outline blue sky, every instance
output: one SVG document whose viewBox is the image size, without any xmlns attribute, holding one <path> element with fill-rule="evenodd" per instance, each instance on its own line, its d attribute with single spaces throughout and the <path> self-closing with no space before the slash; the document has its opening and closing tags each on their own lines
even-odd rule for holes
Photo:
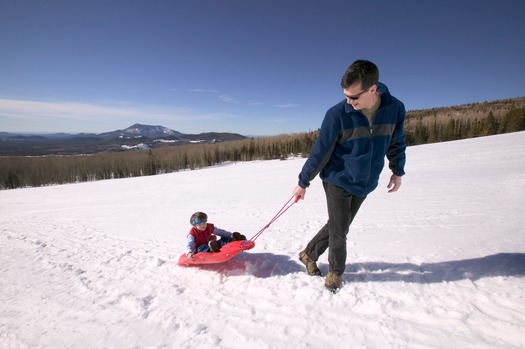
<svg viewBox="0 0 525 349">
<path fill-rule="evenodd" d="M 0 0 L 0 132 L 102 132 L 125 128 L 135 123 L 165 126 L 184 133 L 217 132 L 234 132 L 246 135 L 271 135 L 317 130 L 327 109 L 343 99 L 339 83 L 343 73 L 354 60 L 364 58 L 374 61 L 380 69 L 380 80 L 388 86 L 392 94 L 404 102 L 407 110 L 422 109 L 525 96 L 525 0 L 484 1 L 414 0 L 409 1 L 297 0 L 180 0 Z"/>
</svg>

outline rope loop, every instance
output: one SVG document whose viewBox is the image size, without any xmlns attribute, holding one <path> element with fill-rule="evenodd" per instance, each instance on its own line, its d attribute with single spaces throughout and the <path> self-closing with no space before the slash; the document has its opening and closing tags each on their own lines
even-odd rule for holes
<svg viewBox="0 0 525 349">
<path fill-rule="evenodd" d="M 270 222 L 251 238 L 250 237 L 249 241 L 255 241 L 265 230 L 283 214 L 294 204 L 298 201 L 300 197 L 299 196 L 295 197 L 295 196 L 292 196 L 277 213 L 270 221 Z M 296 199 L 292 202 L 291 202 L 294 198 Z"/>
</svg>

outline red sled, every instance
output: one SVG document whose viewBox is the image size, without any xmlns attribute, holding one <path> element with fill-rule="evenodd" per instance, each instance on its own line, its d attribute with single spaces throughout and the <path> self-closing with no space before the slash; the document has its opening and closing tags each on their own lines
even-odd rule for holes
<svg viewBox="0 0 525 349">
<path fill-rule="evenodd" d="M 186 254 L 182 254 L 179 258 L 178 265 L 185 266 L 208 264 L 216 264 L 225 262 L 236 256 L 238 254 L 246 250 L 252 249 L 255 245 L 254 241 L 248 240 L 244 240 L 242 241 L 235 241 L 222 246 L 219 252 L 203 252 L 194 254 L 191 260 L 187 258 Z"/>
</svg>

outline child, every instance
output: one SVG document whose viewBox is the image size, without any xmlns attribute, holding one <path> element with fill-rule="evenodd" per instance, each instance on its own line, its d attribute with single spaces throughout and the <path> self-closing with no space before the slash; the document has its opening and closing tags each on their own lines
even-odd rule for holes
<svg viewBox="0 0 525 349">
<path fill-rule="evenodd" d="M 207 215 L 202 212 L 195 212 L 190 219 L 190 223 L 193 227 L 190 231 L 187 237 L 186 250 L 187 257 L 191 260 L 193 255 L 200 252 L 218 252 L 222 246 L 230 242 L 240 240 L 246 240 L 246 237 L 237 232 L 231 233 L 225 230 L 217 228 L 212 224 L 207 224 Z M 217 236 L 222 238 L 217 242 Z"/>
</svg>

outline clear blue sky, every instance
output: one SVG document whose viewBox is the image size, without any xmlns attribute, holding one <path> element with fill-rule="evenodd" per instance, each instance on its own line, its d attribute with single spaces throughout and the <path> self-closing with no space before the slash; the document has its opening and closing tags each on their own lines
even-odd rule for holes
<svg viewBox="0 0 525 349">
<path fill-rule="evenodd" d="M 234 132 L 246 135 L 270 135 L 308 131 L 319 127 L 326 110 L 343 99 L 339 83 L 342 75 L 350 63 L 361 58 L 372 60 L 380 68 L 380 80 L 388 86 L 392 94 L 404 102 L 407 110 L 422 109 L 525 96 L 525 1 L 521 0 L 438 0 L 376 0 L 372 1 L 334 0 L 117 0 L 0 0 L 0 131 L 17 132 L 102 132 L 125 128 L 135 123 L 162 125 L 184 133 L 216 132 Z"/>
</svg>

